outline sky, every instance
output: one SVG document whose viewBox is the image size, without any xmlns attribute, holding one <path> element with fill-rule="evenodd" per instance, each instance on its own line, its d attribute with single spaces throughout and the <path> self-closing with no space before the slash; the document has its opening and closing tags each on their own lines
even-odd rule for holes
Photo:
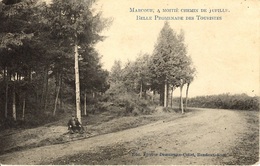
<svg viewBox="0 0 260 166">
<path fill-rule="evenodd" d="M 166 16 L 183 17 L 184 20 L 169 20 L 171 28 L 177 33 L 182 29 L 185 31 L 185 44 L 187 45 L 188 53 L 192 59 L 197 71 L 196 76 L 190 87 L 189 94 L 191 97 L 205 95 L 224 94 L 222 93 L 238 94 L 245 93 L 251 96 L 259 96 L 260 74 L 260 9 L 260 2 L 257 0 L 220 0 L 216 1 L 204 0 L 140 0 L 98 0 L 94 6 L 97 11 L 102 11 L 104 17 L 113 19 L 112 25 L 103 31 L 102 35 L 108 36 L 105 41 L 97 43 L 96 48 L 102 57 L 101 61 L 104 69 L 110 70 L 115 60 L 121 60 L 124 64 L 128 61 L 134 61 L 140 53 L 145 53 L 152 54 L 158 35 L 164 24 L 164 20 L 154 20 L 155 14 L 161 17 Z M 204 16 L 221 17 L 221 20 L 197 20 L 197 15 Z M 139 9 L 153 9 L 155 12 L 130 12 L 130 8 Z M 137 16 L 147 17 L 151 16 L 153 20 L 137 20 Z M 178 9 L 178 12 L 162 12 L 164 9 Z M 211 9 L 221 9 L 227 12 L 216 12 L 210 13 Z M 193 16 L 195 20 L 186 20 L 186 16 Z M 188 9 L 198 9 L 198 12 L 187 12 Z M 180 94 L 177 88 L 174 93 L 176 97 Z M 201 9 L 207 9 L 207 12 L 201 12 Z M 183 8 L 186 12 L 181 12 Z"/>
<path fill-rule="evenodd" d="M 166 16 L 184 17 L 184 20 L 169 20 L 171 28 L 177 33 L 182 29 L 185 31 L 185 43 L 188 49 L 188 55 L 190 55 L 197 70 L 196 76 L 190 87 L 189 95 L 193 97 L 195 96 L 227 93 L 234 94 L 246 93 L 251 96 L 259 95 L 259 71 L 260 37 L 259 33 L 260 25 L 259 19 L 260 15 L 259 9 L 260 5 L 259 1 L 255 0 L 220 0 L 216 1 L 194 0 L 187 1 L 179 0 L 164 0 L 160 1 L 156 0 L 143 1 L 139 0 L 99 0 L 95 7 L 102 12 L 104 17 L 114 18 L 111 26 L 102 32 L 103 35 L 107 36 L 106 40 L 97 44 L 96 48 L 102 56 L 103 69 L 110 70 L 115 60 L 120 60 L 125 64 L 128 60 L 134 61 L 140 52 L 145 53 L 152 54 L 158 35 L 164 24 L 164 20 L 154 20 L 155 14 L 161 17 Z M 216 17 L 221 17 L 221 20 L 198 20 L 196 15 Z M 155 12 L 130 12 L 130 8 L 141 9 L 153 9 Z M 137 16 L 151 16 L 153 20 L 137 20 Z M 198 12 L 181 12 L 181 9 L 198 9 Z M 225 9 L 226 12 L 220 12 L 208 13 L 212 9 Z M 162 9 L 175 9 L 178 8 L 178 12 L 162 12 Z M 193 16 L 195 20 L 185 20 L 186 16 Z M 179 90 L 176 88 L 175 96 L 179 96 Z M 201 12 L 201 9 L 207 9 L 207 12 Z"/>
</svg>

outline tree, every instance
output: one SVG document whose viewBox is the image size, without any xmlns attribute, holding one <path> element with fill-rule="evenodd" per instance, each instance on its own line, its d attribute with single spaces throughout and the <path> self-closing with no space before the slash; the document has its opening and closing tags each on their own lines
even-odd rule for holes
<svg viewBox="0 0 260 166">
<path fill-rule="evenodd" d="M 178 50 L 180 57 L 180 62 L 181 62 L 179 66 L 180 68 L 180 73 L 179 71 L 177 78 L 182 81 L 180 81 L 180 108 L 183 114 L 184 112 L 182 96 L 182 91 L 184 84 L 187 84 L 186 96 L 185 105 L 185 111 L 187 108 L 188 90 L 190 84 L 194 77 L 195 72 L 195 68 L 192 65 L 192 61 L 191 57 L 187 55 L 187 47 L 184 43 L 185 36 L 183 31 L 182 29 L 180 33 L 178 36 Z"/>
<path fill-rule="evenodd" d="M 80 97 L 79 72 L 78 66 L 79 60 L 79 55 L 78 48 L 84 48 L 92 47 L 96 43 L 104 38 L 97 33 L 101 32 L 111 21 L 101 18 L 101 13 L 94 15 L 91 7 L 94 2 L 93 0 L 89 1 L 85 0 L 53 0 L 53 1 L 50 7 L 49 14 L 49 20 L 52 26 L 52 33 L 65 45 L 71 48 L 73 47 L 75 63 L 75 70 L 76 104 L 76 115 L 81 123 Z"/>
<path fill-rule="evenodd" d="M 28 0 L 21 0 L 9 1 L 5 0 L 2 2 L 0 2 L 1 6 L 0 15 L 1 24 L 0 25 L 0 64 L 0 68 L 4 70 L 4 74 L 3 74 L 5 85 L 5 119 L 8 115 L 8 102 L 12 100 L 13 119 L 16 120 L 16 106 L 17 104 L 16 99 L 19 95 L 19 89 L 21 84 L 24 84 L 28 76 L 28 72 L 31 67 L 32 61 L 32 57 L 35 54 L 30 54 L 31 49 L 28 49 L 28 45 L 34 36 L 34 27 L 38 21 L 33 19 L 32 13 L 37 7 L 37 2 Z M 12 98 L 8 95 L 11 89 L 12 91 Z"/>
<path fill-rule="evenodd" d="M 115 84 L 121 82 L 122 80 L 122 62 L 119 60 L 115 60 L 113 65 L 111 69 L 111 74 L 110 72 L 109 80 L 110 82 Z"/>
<path fill-rule="evenodd" d="M 121 75 L 122 79 L 122 83 L 126 89 L 127 92 L 131 91 L 134 92 L 138 93 L 137 86 L 138 83 L 136 77 L 137 79 L 137 74 L 138 76 L 136 69 L 136 62 L 128 61 L 125 66 L 122 70 Z"/>
<path fill-rule="evenodd" d="M 193 81 L 196 73 L 196 68 L 192 65 L 191 58 L 189 58 L 190 62 L 190 66 L 186 69 L 187 71 L 185 79 L 185 81 L 187 85 L 186 91 L 185 106 L 184 110 L 186 111 L 187 110 L 188 100 L 188 93 L 191 82 Z"/>
<path fill-rule="evenodd" d="M 173 31 L 168 22 L 165 22 L 164 26 L 160 32 L 157 42 L 154 49 L 152 59 L 149 67 L 152 74 L 152 87 L 157 90 L 160 94 L 160 98 L 161 102 L 164 106 L 164 107 L 168 107 L 168 102 L 169 90 L 171 86 L 173 92 L 173 88 L 180 87 L 180 93 L 181 91 L 180 100 L 180 109 L 183 111 L 182 91 L 183 85 L 193 78 L 193 70 L 190 66 L 192 62 L 190 57 L 187 56 L 187 47 L 184 42 L 184 34 L 183 30 L 178 34 Z"/>
<path fill-rule="evenodd" d="M 161 103 L 165 107 L 169 106 L 168 105 L 168 96 L 169 84 L 175 80 L 175 76 L 178 71 L 179 59 L 177 50 L 177 46 L 176 44 L 178 40 L 177 39 L 176 33 L 172 30 L 168 22 L 165 22 L 164 26 L 160 32 L 158 39 L 157 37 L 157 42 L 155 45 L 151 62 L 149 67 L 152 75 L 152 84 L 153 84 L 152 88 L 158 91 L 160 95 L 160 99 Z"/>
<path fill-rule="evenodd" d="M 182 92 L 184 84 L 189 84 L 187 85 L 186 98 L 185 103 L 187 103 L 188 90 L 190 82 L 192 81 L 194 77 L 195 69 L 192 65 L 192 61 L 191 57 L 187 55 L 187 47 L 184 42 L 185 37 L 184 36 L 184 32 L 182 29 L 179 34 L 177 36 L 177 51 L 179 56 L 179 62 L 180 62 L 178 66 L 179 69 L 178 72 L 175 77 L 177 81 L 174 83 L 180 87 L 180 109 L 184 114 L 183 101 L 182 96 Z M 185 106 L 185 111 L 186 109 L 186 104 Z"/>
<path fill-rule="evenodd" d="M 138 58 L 137 58 L 135 62 L 136 78 L 140 88 L 139 94 L 140 100 L 142 97 L 143 90 L 145 93 L 146 91 L 150 85 L 150 81 L 149 68 L 149 64 L 150 58 L 148 54 L 140 54 Z"/>
<path fill-rule="evenodd" d="M 109 86 L 108 83 L 108 71 L 102 69 L 102 65 L 100 63 L 100 57 L 94 48 L 89 48 L 88 50 L 84 50 L 81 53 L 79 64 L 80 66 L 80 81 L 81 85 L 80 88 L 82 89 L 84 100 L 84 115 L 87 115 L 86 104 L 87 106 L 87 93 L 94 93 L 98 92 L 103 93 L 107 90 Z"/>
<path fill-rule="evenodd" d="M 149 66 L 148 66 L 150 59 L 149 55 L 140 53 L 135 61 L 131 62 L 129 61 L 124 68 L 123 70 L 122 68 L 122 79 L 123 83 L 127 90 L 127 91 L 131 91 L 135 92 L 139 94 L 139 98 L 142 98 L 143 96 L 143 91 L 145 95 L 147 93 L 145 92 L 149 89 L 150 85 Z"/>
</svg>

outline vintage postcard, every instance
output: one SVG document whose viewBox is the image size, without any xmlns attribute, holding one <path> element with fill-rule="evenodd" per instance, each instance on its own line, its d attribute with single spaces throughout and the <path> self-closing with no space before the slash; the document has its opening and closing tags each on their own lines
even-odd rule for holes
<svg viewBox="0 0 260 166">
<path fill-rule="evenodd" d="M 260 0 L 218 0 L 213 1 L 203 0 L 97 0 L 0 0 L 0 129 L 0 165 L 138 165 L 259 165 L 259 155 L 260 49 Z"/>
</svg>

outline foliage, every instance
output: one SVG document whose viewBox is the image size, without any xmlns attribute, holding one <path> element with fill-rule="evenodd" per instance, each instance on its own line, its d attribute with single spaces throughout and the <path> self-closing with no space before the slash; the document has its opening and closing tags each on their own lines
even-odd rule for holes
<svg viewBox="0 0 260 166">
<path fill-rule="evenodd" d="M 184 32 L 182 31 L 178 34 L 171 28 L 168 22 L 165 22 L 164 26 L 160 32 L 152 55 L 144 54 L 140 53 L 136 60 L 127 62 L 124 68 L 122 66 L 121 61 L 115 61 L 110 73 L 110 88 L 107 93 L 113 96 L 116 94 L 132 93 L 139 94 L 139 98 L 142 98 L 144 93 L 145 94 L 148 92 L 155 91 L 160 94 L 160 101 L 161 105 L 164 101 L 168 101 L 168 94 L 166 99 L 163 98 L 165 93 L 169 94 L 170 88 L 174 89 L 177 87 L 183 87 L 184 84 L 189 84 L 193 81 L 195 74 L 195 68 L 193 67 L 191 57 L 187 55 L 187 47 L 184 42 Z M 166 84 L 167 86 L 167 91 L 163 91 Z"/>
<path fill-rule="evenodd" d="M 227 93 L 227 94 L 214 95 L 208 96 L 202 96 L 196 97 L 189 99 L 189 105 L 192 107 L 214 108 L 224 109 L 228 109 L 247 110 L 258 110 L 259 112 L 259 104 L 260 98 L 258 97 L 251 97 L 245 94 L 241 94 L 231 95 Z"/>
<path fill-rule="evenodd" d="M 159 85 L 164 85 L 165 80 L 168 80 L 167 81 L 175 86 L 179 86 L 180 84 L 180 79 L 184 79 L 188 73 L 187 73 L 186 69 L 187 70 L 189 66 L 191 61 L 187 55 L 186 47 L 184 43 L 184 36 L 183 32 L 179 34 L 173 31 L 168 22 L 165 22 L 164 26 L 161 31 L 157 40 L 157 42 L 154 48 L 152 59 L 150 65 L 150 70 L 152 73 L 152 77 L 155 83 Z M 158 90 L 162 87 L 156 87 Z"/>
<path fill-rule="evenodd" d="M 112 83 L 116 84 L 122 81 L 122 62 L 120 60 L 116 61 L 118 60 L 114 61 L 114 63 L 111 69 L 110 75 L 109 78 L 110 83 Z"/>
<path fill-rule="evenodd" d="M 124 84 L 128 90 L 133 91 L 140 93 L 145 91 L 149 89 L 151 84 L 149 69 L 150 57 L 148 54 L 144 54 L 140 53 L 136 60 L 133 62 L 128 62 L 124 69 L 122 71 L 122 80 Z"/>
<path fill-rule="evenodd" d="M 85 52 L 81 54 L 82 59 L 80 62 L 80 81 L 81 89 L 86 91 L 89 92 L 100 92 L 104 93 L 109 87 L 108 80 L 108 76 L 109 74 L 107 70 L 102 69 L 102 65 L 100 63 L 100 58 L 97 52 L 93 50 L 91 51 L 85 51 Z"/>
<path fill-rule="evenodd" d="M 180 87 L 182 88 L 184 84 L 189 83 L 193 80 L 195 70 L 192 66 L 192 62 L 191 58 L 187 55 L 187 51 L 186 46 L 184 42 L 184 32 L 182 31 L 178 34 L 171 28 L 168 22 L 165 22 L 164 26 L 160 32 L 156 44 L 155 43 L 153 54 L 150 61 L 149 67 L 151 75 L 151 84 L 152 89 L 157 91 L 161 96 L 161 105 L 163 102 L 167 106 L 168 97 L 169 86 L 174 87 Z M 166 98 L 162 96 L 167 93 Z M 167 87 L 167 91 L 164 91 L 165 87 Z"/>
<path fill-rule="evenodd" d="M 0 122 L 0 128 L 1 130 L 11 128 L 29 128 L 41 126 L 45 124 L 46 124 L 57 121 L 61 117 L 60 115 L 53 117 L 55 116 L 51 116 L 51 114 L 47 114 L 42 112 L 35 114 L 35 112 L 30 112 L 26 114 L 26 121 L 21 121 L 23 120 L 19 119 L 16 121 L 12 121 L 14 120 L 10 118 L 4 119 L 3 118 Z"/>
<path fill-rule="evenodd" d="M 53 0 L 51 4 L 47 4 L 40 0 L 30 1 L 32 0 L 21 0 L 7 1 L 0 2 L 0 17 L 1 21 L 0 28 L 0 83 L 2 86 L 0 88 L 0 106 L 3 108 L 1 112 L 1 117 L 8 119 L 12 118 L 13 105 L 17 107 L 18 120 L 22 118 L 22 114 L 23 106 L 25 109 L 25 115 L 29 116 L 28 112 L 32 112 L 35 117 L 46 112 L 54 107 L 55 95 L 56 97 L 55 109 L 58 102 L 60 111 L 64 102 L 70 102 L 74 103 L 75 98 L 74 85 L 74 55 L 73 48 L 75 44 L 78 45 L 80 57 L 79 58 L 81 85 L 82 89 L 81 93 L 104 92 L 109 88 L 108 79 L 108 71 L 102 69 L 100 62 L 100 55 L 95 51 L 94 47 L 97 42 L 103 40 L 103 36 L 99 35 L 101 31 L 111 23 L 110 19 L 104 19 L 101 13 L 94 10 L 91 6 L 96 2 L 93 0 L 80 0 L 76 1 L 66 0 Z"/>
<path fill-rule="evenodd" d="M 154 102 L 144 99 L 140 99 L 136 93 L 131 91 L 126 93 L 126 91 L 122 92 L 123 91 L 119 91 L 118 92 L 119 88 L 114 88 L 115 91 L 116 89 L 116 93 L 111 91 L 113 90 L 111 89 L 109 89 L 106 93 L 105 95 L 108 96 L 108 102 L 113 103 L 114 106 L 120 107 L 123 109 L 122 114 L 127 115 L 149 114 L 153 111 L 150 107 L 153 103 Z M 123 87 L 125 86 L 120 86 Z"/>
</svg>

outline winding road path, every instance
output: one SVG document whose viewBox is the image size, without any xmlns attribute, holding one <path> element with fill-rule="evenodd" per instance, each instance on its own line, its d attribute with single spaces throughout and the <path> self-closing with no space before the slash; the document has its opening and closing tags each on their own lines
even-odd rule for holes
<svg viewBox="0 0 260 166">
<path fill-rule="evenodd" d="M 64 164 L 179 164 L 219 164 L 231 160 L 233 156 L 230 153 L 232 148 L 236 146 L 237 142 L 241 139 L 246 129 L 246 120 L 238 113 L 234 111 L 210 109 L 200 109 L 194 112 L 189 113 L 180 118 L 175 119 L 169 116 L 169 118 L 139 127 L 113 133 L 106 134 L 82 140 L 67 143 L 41 147 L 10 153 L 0 156 L 0 160 L 2 164 L 63 164 L 62 161 L 66 162 L 66 157 L 70 158 L 74 156 L 76 160 L 70 161 Z M 103 154 L 105 148 L 106 155 Z M 80 153 L 84 156 L 79 157 Z"/>
</svg>

